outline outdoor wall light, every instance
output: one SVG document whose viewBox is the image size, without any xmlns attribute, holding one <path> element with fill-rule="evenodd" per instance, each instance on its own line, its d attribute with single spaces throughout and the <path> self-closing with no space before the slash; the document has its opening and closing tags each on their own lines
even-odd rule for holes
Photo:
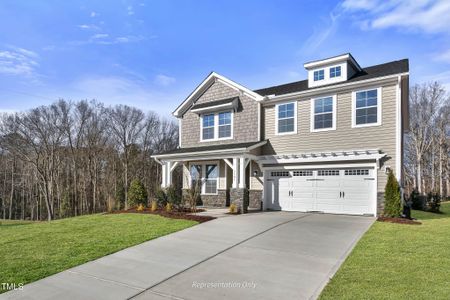
<svg viewBox="0 0 450 300">
<path fill-rule="evenodd" d="M 254 171 L 253 172 L 253 176 L 256 177 L 258 176 L 258 171 L 256 170 Z"/>
</svg>

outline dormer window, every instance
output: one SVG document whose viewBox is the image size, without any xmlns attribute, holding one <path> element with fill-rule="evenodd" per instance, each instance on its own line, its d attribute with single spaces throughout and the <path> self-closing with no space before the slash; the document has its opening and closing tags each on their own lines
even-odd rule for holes
<svg viewBox="0 0 450 300">
<path fill-rule="evenodd" d="M 324 79 L 324 70 L 322 69 L 320 70 L 314 71 L 314 81 L 319 81 Z"/>
<path fill-rule="evenodd" d="M 335 67 L 331 67 L 330 70 L 330 78 L 340 77 L 341 75 L 341 66 L 337 66 Z"/>
</svg>

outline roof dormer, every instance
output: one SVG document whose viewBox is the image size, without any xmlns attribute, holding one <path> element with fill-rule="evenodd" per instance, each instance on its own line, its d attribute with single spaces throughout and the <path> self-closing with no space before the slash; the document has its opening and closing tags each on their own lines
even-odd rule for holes
<svg viewBox="0 0 450 300">
<path fill-rule="evenodd" d="M 336 83 L 345 81 L 352 77 L 355 73 L 361 71 L 361 67 L 359 65 L 350 53 L 341 55 L 321 60 L 312 61 L 304 64 L 305 69 L 308 71 L 308 87 L 314 87 Z"/>
</svg>

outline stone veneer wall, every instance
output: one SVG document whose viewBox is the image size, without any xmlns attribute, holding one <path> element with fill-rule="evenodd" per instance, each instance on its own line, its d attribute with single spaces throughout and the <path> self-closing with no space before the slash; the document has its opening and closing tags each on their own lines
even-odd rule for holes
<svg viewBox="0 0 450 300">
<path fill-rule="evenodd" d="M 200 195 L 200 198 L 202 203 L 200 204 L 206 207 L 225 207 L 226 205 L 226 190 L 220 190 L 219 188 L 217 195 Z M 185 197 L 188 191 L 187 189 L 183 189 L 183 197 Z"/>
<path fill-rule="evenodd" d="M 262 210 L 262 199 L 263 191 L 261 190 L 249 190 L 249 208 Z"/>
<path fill-rule="evenodd" d="M 235 204 L 239 213 L 247 213 L 248 209 L 249 197 L 249 193 L 248 189 L 244 188 L 231 188 L 230 191 L 230 202 L 231 204 Z"/>
<path fill-rule="evenodd" d="M 383 214 L 384 210 L 384 192 L 378 192 L 377 195 L 377 216 L 381 216 Z"/>
</svg>

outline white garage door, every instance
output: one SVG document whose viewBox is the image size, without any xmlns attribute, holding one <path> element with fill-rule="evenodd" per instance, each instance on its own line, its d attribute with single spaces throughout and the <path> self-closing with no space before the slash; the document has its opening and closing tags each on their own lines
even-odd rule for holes
<svg viewBox="0 0 450 300">
<path fill-rule="evenodd" d="M 267 208 L 279 210 L 296 211 L 318 211 L 327 213 L 350 214 L 375 214 L 375 170 L 368 168 L 359 168 L 357 169 L 342 169 L 298 170 L 288 171 L 284 170 L 276 171 L 269 171 L 265 187 Z"/>
</svg>

